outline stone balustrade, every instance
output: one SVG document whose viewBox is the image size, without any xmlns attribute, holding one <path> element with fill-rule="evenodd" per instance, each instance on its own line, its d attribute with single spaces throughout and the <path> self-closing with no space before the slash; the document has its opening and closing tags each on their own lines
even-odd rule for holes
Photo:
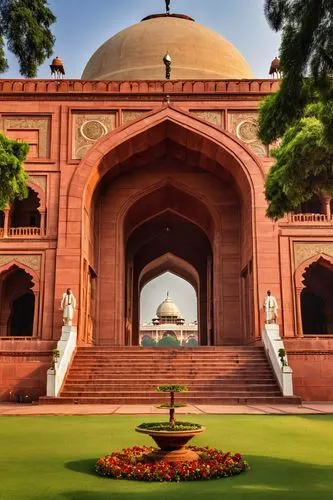
<svg viewBox="0 0 333 500">
<path fill-rule="evenodd" d="M 0 228 L 0 238 L 7 238 L 5 237 L 12 238 L 39 238 L 43 236 L 41 227 L 15 227 L 13 228 L 8 228 L 7 234 L 5 234 L 5 232 L 4 228 Z"/>
<path fill-rule="evenodd" d="M 313 224 L 319 225 L 324 224 L 333 224 L 333 216 L 319 213 L 301 213 L 299 214 L 288 214 L 286 218 L 281 221 L 282 224 L 300 224 L 304 225 Z"/>
<path fill-rule="evenodd" d="M 283 396 L 293 396 L 293 372 L 289 365 L 282 366 L 279 354 L 280 349 L 286 350 L 284 344 L 279 332 L 279 328 L 278 324 L 265 324 L 262 333 L 262 338 L 265 348 L 267 357 L 269 360 L 276 377 L 278 383 L 282 392 Z M 288 364 L 287 353 L 284 358 Z"/>
</svg>

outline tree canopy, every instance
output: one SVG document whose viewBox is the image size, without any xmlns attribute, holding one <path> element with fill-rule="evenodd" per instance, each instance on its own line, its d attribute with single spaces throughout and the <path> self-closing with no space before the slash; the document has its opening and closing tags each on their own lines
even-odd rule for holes
<svg viewBox="0 0 333 500">
<path fill-rule="evenodd" d="M 38 67 L 44 62 L 46 58 L 51 56 L 55 39 L 49 27 L 55 22 L 56 18 L 48 6 L 47 0 L 0 0 L 0 73 L 5 72 L 8 68 L 8 62 L 5 56 L 5 42 L 10 51 L 16 56 L 19 62 L 21 75 L 30 78 L 36 77 Z"/>
<path fill-rule="evenodd" d="M 314 194 L 328 194 L 333 196 L 333 145 L 326 140 L 325 133 L 325 128 L 321 118 L 324 106 L 321 102 L 309 106 L 305 109 L 304 116 L 287 129 L 278 148 L 272 154 L 276 160 L 267 177 L 265 195 L 269 203 L 267 214 L 271 219 L 277 219 L 281 217 L 287 212 L 293 211 L 303 203 L 311 199 Z"/>
<path fill-rule="evenodd" d="M 265 15 L 271 27 L 276 31 L 281 31 L 282 36 L 280 52 L 280 67 L 283 77 L 279 91 L 267 99 L 262 106 L 259 121 L 259 134 L 264 143 L 269 144 L 283 135 L 289 125 L 302 116 L 305 107 L 312 101 L 314 88 L 320 93 L 323 100 L 331 101 L 333 94 L 332 88 L 333 56 L 333 0 L 265 0 Z M 331 102 L 326 113 L 327 124 L 333 123 L 333 106 Z M 304 77 L 311 77 L 309 81 Z M 326 132 L 330 136 L 328 128 Z"/>
<path fill-rule="evenodd" d="M 2 210 L 15 198 L 24 199 L 27 195 L 27 175 L 23 168 L 23 163 L 29 150 L 29 145 L 23 142 L 9 139 L 0 133 L 0 210 Z"/>
<path fill-rule="evenodd" d="M 280 68 L 283 73 L 279 91 L 267 97 L 261 105 L 259 119 L 259 136 L 265 144 L 270 144 L 279 139 L 280 143 L 272 153 L 276 160 L 275 165 L 271 168 L 266 181 L 265 195 L 269 203 L 267 214 L 271 219 L 278 219 L 288 212 L 293 211 L 316 194 L 333 195 L 333 82 L 332 78 L 333 68 L 333 0 L 265 0 L 265 13 L 269 23 L 274 30 L 281 31 L 282 37 L 280 53 Z"/>
</svg>

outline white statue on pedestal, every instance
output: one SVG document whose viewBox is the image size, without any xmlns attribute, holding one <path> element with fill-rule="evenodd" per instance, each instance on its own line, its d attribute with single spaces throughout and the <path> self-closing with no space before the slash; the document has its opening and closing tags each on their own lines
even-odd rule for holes
<svg viewBox="0 0 333 500">
<path fill-rule="evenodd" d="M 272 295 L 270 290 L 268 290 L 266 295 L 264 299 L 264 304 L 263 304 L 265 315 L 265 323 L 276 323 L 277 319 L 277 313 L 278 307 L 276 298 Z"/>
<path fill-rule="evenodd" d="M 76 307 L 76 300 L 70 288 L 68 288 L 64 294 L 63 293 L 61 304 L 61 308 L 63 312 L 63 324 L 67 326 L 71 326 L 74 314 L 74 311 Z"/>
</svg>

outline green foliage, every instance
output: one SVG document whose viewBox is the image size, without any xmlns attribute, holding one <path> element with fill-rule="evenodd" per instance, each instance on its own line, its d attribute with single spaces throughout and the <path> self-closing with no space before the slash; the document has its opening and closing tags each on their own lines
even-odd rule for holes
<svg viewBox="0 0 333 500">
<path fill-rule="evenodd" d="M 333 0 L 265 0 L 265 12 L 268 22 L 275 31 L 281 31 L 282 37 L 280 52 L 280 66 L 283 74 L 283 78 L 279 92 L 274 96 L 269 96 L 268 103 L 264 103 L 261 109 L 259 123 L 259 136 L 267 145 L 282 136 L 289 126 L 302 116 L 303 110 L 311 101 L 311 96 L 308 92 L 310 85 L 315 87 L 325 102 L 332 100 L 332 81 L 331 76 L 333 69 Z M 330 121 L 333 121 L 333 113 L 331 108 L 330 117 Z M 311 77 L 308 81 L 304 76 Z M 327 136 L 331 135 L 327 129 Z M 333 108 L 332 101 L 329 107 Z"/>
<path fill-rule="evenodd" d="M 172 425 L 168 422 L 153 422 L 143 423 L 138 426 L 138 428 L 143 429 L 154 431 L 168 432 L 169 431 L 184 431 L 197 430 L 203 427 L 199 424 L 179 421 L 175 423 L 177 424 Z"/>
<path fill-rule="evenodd" d="M 333 195 L 333 144 L 327 142 L 325 128 L 321 119 L 324 108 L 323 103 L 317 102 L 310 105 L 305 109 L 304 116 L 292 124 L 284 134 L 280 146 L 271 153 L 277 160 L 267 176 L 265 194 L 269 204 L 267 212 L 268 217 L 275 220 L 281 217 L 286 213 L 294 210 L 304 202 L 312 198 L 313 194 L 319 194 L 323 193 Z"/>
<path fill-rule="evenodd" d="M 4 49 L 4 40 L 6 40 L 8 49 L 17 57 L 20 67 L 20 73 L 24 76 L 31 78 L 36 77 L 38 67 L 44 62 L 46 58 L 52 56 L 52 50 L 55 40 L 50 30 L 50 26 L 55 22 L 56 18 L 48 7 L 48 0 L 0 0 L 0 72 L 4 72 L 8 67 L 8 62 L 5 56 Z"/>
<path fill-rule="evenodd" d="M 282 367 L 284 366 L 288 366 L 286 359 L 285 361 L 286 352 L 284 348 L 280 348 L 278 352 L 278 355 L 280 359 Z"/>
<path fill-rule="evenodd" d="M 156 408 L 165 409 L 172 409 L 185 407 L 187 406 L 186 404 L 178 403 L 172 403 L 174 404 L 168 403 L 164 403 L 160 405 Z"/>
<path fill-rule="evenodd" d="M 186 343 L 186 346 L 189 347 L 194 347 L 198 346 L 198 341 L 194 338 L 192 337 L 191 339 L 190 337 Z"/>
<path fill-rule="evenodd" d="M 156 344 L 155 340 L 150 337 L 146 336 L 145 338 L 144 336 L 141 343 L 142 347 L 155 347 L 156 345 Z"/>
<path fill-rule="evenodd" d="M 159 392 L 186 392 L 188 391 L 188 387 L 184 385 L 172 384 L 164 384 L 166 385 L 161 385 L 156 387 L 156 391 Z"/>
<path fill-rule="evenodd" d="M 23 163 L 29 150 L 29 145 L 23 142 L 9 139 L 0 133 L 0 210 L 2 210 L 15 198 L 22 199 L 28 196 L 27 185 L 27 175 L 23 168 Z"/>
<path fill-rule="evenodd" d="M 180 342 L 175 338 L 170 335 L 167 335 L 158 341 L 157 346 L 164 347 L 178 347 L 180 346 Z"/>
</svg>

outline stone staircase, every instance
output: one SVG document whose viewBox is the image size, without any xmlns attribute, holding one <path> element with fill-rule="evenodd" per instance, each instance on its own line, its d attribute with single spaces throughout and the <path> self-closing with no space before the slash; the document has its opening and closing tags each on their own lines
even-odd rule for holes
<svg viewBox="0 0 333 500">
<path fill-rule="evenodd" d="M 218 404 L 299 403 L 300 399 L 296 397 L 283 397 L 262 347 L 229 347 L 163 348 L 115 347 L 78 347 L 59 398 L 41 397 L 40 401 L 44 403 L 115 404 L 156 404 L 167 400 L 167 395 L 155 392 L 156 385 L 169 383 L 186 384 L 190 392 L 177 394 L 177 402 L 185 402 L 195 404 Z"/>
</svg>

